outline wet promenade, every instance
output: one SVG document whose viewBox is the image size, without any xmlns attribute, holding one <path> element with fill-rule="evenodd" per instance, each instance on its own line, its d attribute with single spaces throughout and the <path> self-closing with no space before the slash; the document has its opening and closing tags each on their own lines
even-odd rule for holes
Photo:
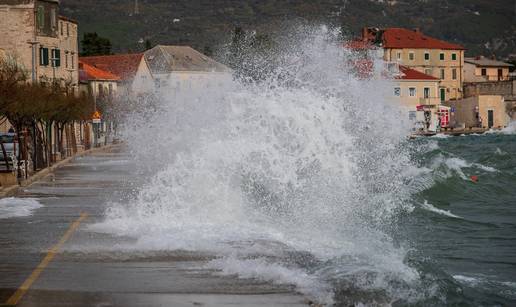
<svg viewBox="0 0 516 307">
<path fill-rule="evenodd" d="M 254 306 L 289 306 L 306 305 L 306 301 L 289 287 L 274 285 L 255 280 L 244 280 L 231 276 L 222 277 L 215 272 L 203 268 L 203 264 L 213 258 L 209 255 L 177 251 L 165 251 L 152 253 L 117 250 L 116 246 L 121 242 L 130 243 L 131 238 L 117 238 L 87 231 L 88 225 L 101 220 L 107 204 L 111 201 L 124 201 L 133 195 L 141 177 L 136 175 L 131 161 L 124 154 L 115 150 L 79 158 L 24 190 L 17 198 L 36 199 L 42 206 L 37 208 L 29 215 L 0 218 L 0 305 L 35 306 L 223 306 L 233 305 Z"/>
</svg>

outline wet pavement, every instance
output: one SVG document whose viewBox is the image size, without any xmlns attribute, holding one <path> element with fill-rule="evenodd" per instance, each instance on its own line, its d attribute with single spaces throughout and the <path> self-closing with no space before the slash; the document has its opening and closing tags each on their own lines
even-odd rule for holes
<svg viewBox="0 0 516 307">
<path fill-rule="evenodd" d="M 0 219 L 0 304 L 8 302 L 24 282 L 34 276 L 35 269 L 40 265 L 41 271 L 19 301 L 17 306 L 226 306 L 230 305 L 253 306 L 307 306 L 305 299 L 286 286 L 279 286 L 255 280 L 239 279 L 233 276 L 220 276 L 215 272 L 202 267 L 212 256 L 178 251 L 166 251 L 153 253 L 121 251 L 111 248 L 121 241 L 130 242 L 131 238 L 116 238 L 87 231 L 87 225 L 101 220 L 107 204 L 111 201 L 123 201 L 132 196 L 142 177 L 137 175 L 130 159 L 118 149 L 78 158 L 40 181 L 25 189 L 18 198 L 36 198 L 43 206 L 35 210 L 31 216 Z M 50 262 L 41 267 L 42 261 L 84 212 L 88 216 Z"/>
</svg>

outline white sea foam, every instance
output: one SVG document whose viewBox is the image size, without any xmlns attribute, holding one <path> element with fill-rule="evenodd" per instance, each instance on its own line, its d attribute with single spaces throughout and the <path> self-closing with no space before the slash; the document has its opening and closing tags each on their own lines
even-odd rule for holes
<svg viewBox="0 0 516 307">
<path fill-rule="evenodd" d="M 6 219 L 16 217 L 22 217 L 31 216 L 33 213 L 33 211 L 42 207 L 42 204 L 38 200 L 31 198 L 16 198 L 10 197 L 12 198 L 6 198 L 0 199 L 0 219 Z"/>
<path fill-rule="evenodd" d="M 516 121 L 511 121 L 508 126 L 500 131 L 503 134 L 508 134 L 513 135 L 511 134 L 516 134 Z"/>
<path fill-rule="evenodd" d="M 415 146 L 406 140 L 411 130 L 406 115 L 396 102 L 384 99 L 393 87 L 377 70 L 370 79 L 356 78 L 352 72 L 356 54 L 343 48 L 333 32 L 323 29 L 304 29 L 297 38 L 291 32 L 274 60 L 278 63 L 275 71 L 256 83 L 225 80 L 211 84 L 194 84 L 187 90 L 161 87 L 162 103 L 156 107 L 157 112 L 133 117 L 125 125 L 124 136 L 133 155 L 155 173 L 132 202 L 111 204 L 104 222 L 91 226 L 90 230 L 130 236 L 136 238 L 135 249 L 209 251 L 225 258 L 211 263 L 224 272 L 295 284 L 299 290 L 324 302 L 331 301 L 331 294 L 326 287 L 326 280 L 363 274 L 369 276 L 367 285 L 390 294 L 394 298 L 407 298 L 407 292 L 400 293 L 391 287 L 398 282 L 386 283 L 387 275 L 411 286 L 417 284 L 418 273 L 404 262 L 406 251 L 396 246 L 384 230 L 401 213 L 412 210 L 411 196 L 420 183 L 415 179 L 420 173 L 411 161 L 408 146 Z M 335 263 L 320 274 L 316 274 L 312 262 L 286 266 L 283 261 L 241 260 L 258 253 L 288 260 L 291 254 L 307 254 L 315 259 L 314 263 Z M 239 258 L 226 258 L 238 252 Z M 258 242 L 268 242 L 257 249 Z"/>
<path fill-rule="evenodd" d="M 426 210 L 442 215 L 454 218 L 462 219 L 463 218 L 454 214 L 449 211 L 441 209 L 435 207 L 427 201 L 425 200 L 421 207 Z"/>
<path fill-rule="evenodd" d="M 432 136 L 431 137 L 431 138 L 444 139 L 450 138 L 452 136 L 445 134 L 441 133 L 437 133 L 439 134 L 436 134 Z"/>
<path fill-rule="evenodd" d="M 265 281 L 269 281 L 278 284 L 296 285 L 297 290 L 310 296 L 320 303 L 329 305 L 334 303 L 331 285 L 327 284 L 316 277 L 296 268 L 289 268 L 283 265 L 278 264 L 264 258 L 248 259 L 240 259 L 231 256 L 210 261 L 204 268 L 219 270 L 221 275 L 237 275 L 242 278 L 252 278 Z"/>
<path fill-rule="evenodd" d="M 453 278 L 460 282 L 466 283 L 470 285 L 477 285 L 482 282 L 481 279 L 469 276 L 459 275 L 453 275 Z"/>
<path fill-rule="evenodd" d="M 495 151 L 495 154 L 497 155 L 504 156 L 502 155 L 507 155 L 508 153 L 504 151 L 497 147 Z"/>
<path fill-rule="evenodd" d="M 439 174 L 446 176 L 444 177 L 449 177 L 453 174 L 450 172 L 454 172 L 460 176 L 464 180 L 468 181 L 471 179 L 464 173 L 463 169 L 474 168 L 482 170 L 486 172 L 498 172 L 498 170 L 492 167 L 488 166 L 478 163 L 471 163 L 461 158 L 452 156 L 447 156 L 440 154 L 434 158 L 431 164 L 433 169 Z M 441 166 L 445 166 L 444 173 L 442 171 Z"/>
</svg>

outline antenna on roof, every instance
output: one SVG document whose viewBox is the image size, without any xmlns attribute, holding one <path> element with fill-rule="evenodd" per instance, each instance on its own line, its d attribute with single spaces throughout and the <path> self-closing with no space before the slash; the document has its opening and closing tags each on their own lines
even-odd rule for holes
<svg viewBox="0 0 516 307">
<path fill-rule="evenodd" d="M 134 11 L 134 15 L 138 15 L 140 13 L 139 11 L 139 7 L 138 0 L 135 0 Z"/>
</svg>

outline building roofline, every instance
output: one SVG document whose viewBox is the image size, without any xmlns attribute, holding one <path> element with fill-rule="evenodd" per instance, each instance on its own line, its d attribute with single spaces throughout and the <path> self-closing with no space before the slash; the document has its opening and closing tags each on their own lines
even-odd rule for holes
<svg viewBox="0 0 516 307">
<path fill-rule="evenodd" d="M 76 24 L 77 24 L 79 23 L 75 20 L 65 16 L 59 15 L 59 19 L 63 20 Z"/>
</svg>

